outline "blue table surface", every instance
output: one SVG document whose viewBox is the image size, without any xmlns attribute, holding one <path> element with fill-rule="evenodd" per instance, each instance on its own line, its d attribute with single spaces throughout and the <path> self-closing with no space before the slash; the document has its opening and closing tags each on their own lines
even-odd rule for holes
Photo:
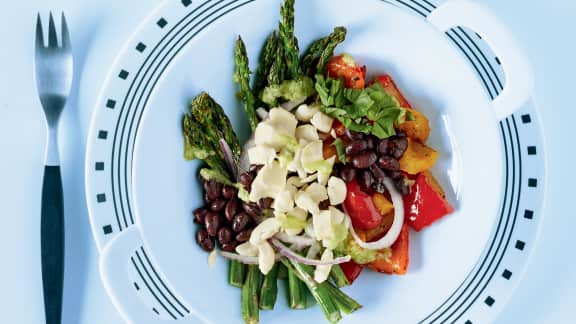
<svg viewBox="0 0 576 324">
<path fill-rule="evenodd" d="M 108 67 L 134 28 L 158 4 L 156 0 L 123 1 L 107 0 L 31 0 L 27 1 L 1 1 L 0 13 L 0 131 L 0 217 L 2 224 L 0 238 L 0 305 L 2 323 L 43 323 L 39 238 L 40 195 L 45 141 L 45 125 L 35 90 L 32 61 L 33 53 L 32 35 L 36 13 L 65 10 L 71 27 L 76 60 L 76 77 L 78 81 L 63 116 L 61 131 L 61 155 L 65 196 L 66 230 L 66 264 L 64 306 L 64 323 L 123 323 L 107 296 L 99 279 L 97 250 L 92 238 L 84 197 L 84 182 L 83 175 L 86 137 L 93 105 Z M 576 48 L 576 2 L 571 0 L 540 1 L 528 0 L 478 0 L 492 8 L 514 33 L 527 51 L 536 72 L 536 98 L 539 103 L 547 154 L 548 184 L 544 219 L 539 242 L 525 276 L 508 306 L 500 316 L 498 323 L 573 323 L 576 312 L 576 260 L 572 245 L 572 231 L 576 226 L 576 217 L 568 205 L 576 192 L 572 187 L 576 179 L 571 168 L 576 157 L 571 121 L 576 119 L 576 108 L 573 103 Z"/>
</svg>

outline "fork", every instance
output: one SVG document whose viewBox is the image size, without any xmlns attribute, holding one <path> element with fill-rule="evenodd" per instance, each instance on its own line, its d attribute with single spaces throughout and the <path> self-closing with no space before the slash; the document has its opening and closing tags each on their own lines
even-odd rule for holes
<svg viewBox="0 0 576 324">
<path fill-rule="evenodd" d="M 63 194 L 58 147 L 58 128 L 59 120 L 69 94 L 73 77 L 73 61 L 69 33 L 64 14 L 61 18 L 61 30 L 59 38 L 52 14 L 50 11 L 48 27 L 48 42 L 45 46 L 41 17 L 37 15 L 35 43 L 35 57 L 34 61 L 37 90 L 47 122 L 48 132 L 42 193 L 41 216 L 41 261 L 45 318 L 47 324 L 61 324 L 64 271 L 64 223 Z M 58 44 L 58 37 L 61 44 Z"/>
</svg>

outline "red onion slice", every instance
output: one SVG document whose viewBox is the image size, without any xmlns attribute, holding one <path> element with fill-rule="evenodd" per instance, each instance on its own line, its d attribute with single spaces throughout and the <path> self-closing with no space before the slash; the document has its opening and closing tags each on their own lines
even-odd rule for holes
<svg viewBox="0 0 576 324">
<path fill-rule="evenodd" d="M 394 209 L 394 218 L 391 226 L 386 235 L 377 241 L 373 242 L 365 242 L 360 239 L 351 225 L 350 227 L 350 231 L 356 242 L 359 246 L 366 249 L 377 250 L 390 247 L 397 239 L 401 231 L 404 220 L 404 209 L 402 197 L 395 187 L 391 179 L 388 178 L 384 178 L 384 184 L 391 196 Z"/>
<path fill-rule="evenodd" d="M 274 238 L 270 240 L 272 245 L 277 248 L 278 252 L 282 255 L 292 260 L 303 264 L 316 266 L 331 265 L 339 264 L 347 262 L 351 260 L 350 256 L 339 257 L 334 259 L 330 261 L 322 261 L 313 259 L 309 259 L 298 254 L 291 250 L 278 240 Z"/>
<path fill-rule="evenodd" d="M 225 161 L 230 172 L 231 172 L 234 179 L 237 179 L 238 175 L 238 167 L 236 162 L 233 156 L 231 149 L 226 141 L 222 138 L 219 141 L 220 147 L 223 153 L 225 160 Z"/>
</svg>

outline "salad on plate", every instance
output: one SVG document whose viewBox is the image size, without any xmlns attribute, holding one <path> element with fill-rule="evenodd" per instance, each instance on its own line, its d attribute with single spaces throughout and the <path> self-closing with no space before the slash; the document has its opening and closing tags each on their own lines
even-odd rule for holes
<svg viewBox="0 0 576 324">
<path fill-rule="evenodd" d="M 285 0 L 281 8 L 281 19 L 277 30 L 271 32 L 263 45 L 256 70 L 252 73 L 242 38 L 237 38 L 234 55 L 236 69 L 233 77 L 238 86 L 238 97 L 241 101 L 253 134 L 246 143 L 240 143 L 223 108 L 207 93 L 201 93 L 191 101 L 189 111 L 182 120 L 185 159 L 203 161 L 199 179 L 204 189 L 204 205 L 193 212 L 196 225 L 195 238 L 200 248 L 209 253 L 209 263 L 213 263 L 218 254 L 229 260 L 228 283 L 241 289 L 242 316 L 246 323 L 258 323 L 260 310 L 273 310 L 278 294 L 278 280 L 287 280 L 289 306 L 296 310 L 310 306 L 308 295 L 316 301 L 329 322 L 338 322 L 343 314 L 350 314 L 362 306 L 339 288 L 352 284 L 365 268 L 387 274 L 403 275 L 408 271 L 410 230 L 420 231 L 454 210 L 446 200 L 444 191 L 429 170 L 437 160 L 438 152 L 426 144 L 430 131 L 428 118 L 410 105 L 389 75 L 379 75 L 367 80 L 366 66 L 361 66 L 349 54 L 335 54 L 336 47 L 346 39 L 346 28 L 337 26 L 329 35 L 313 41 L 302 54 L 294 30 L 294 0 Z"/>
</svg>

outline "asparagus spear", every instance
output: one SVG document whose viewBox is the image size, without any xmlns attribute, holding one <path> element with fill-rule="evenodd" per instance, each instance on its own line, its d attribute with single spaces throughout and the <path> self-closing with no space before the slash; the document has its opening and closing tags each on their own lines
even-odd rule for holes
<svg viewBox="0 0 576 324">
<path fill-rule="evenodd" d="M 228 178 L 228 174 L 226 170 L 226 165 L 219 149 L 216 149 L 201 124 L 195 121 L 195 118 L 191 115 L 184 115 L 182 125 L 184 140 L 184 155 L 187 160 L 199 159 L 204 161 L 213 171 L 222 177 Z"/>
<path fill-rule="evenodd" d="M 284 47 L 279 44 L 276 48 L 276 52 L 275 59 L 272 65 L 268 74 L 267 80 L 269 85 L 276 85 L 281 83 L 285 78 L 285 70 L 284 51 Z"/>
<path fill-rule="evenodd" d="M 241 305 L 243 318 L 246 324 L 257 324 L 259 321 L 258 288 L 260 283 L 261 273 L 257 266 L 253 265 L 248 266 L 248 271 L 246 279 L 242 287 L 241 300 L 242 298 Z"/>
<path fill-rule="evenodd" d="M 191 114 L 200 127 L 200 131 L 204 132 L 207 140 L 212 146 L 220 158 L 224 161 L 222 150 L 220 148 L 219 140 L 222 138 L 227 142 L 232 152 L 234 159 L 238 162 L 241 151 L 241 147 L 238 139 L 234 131 L 230 121 L 221 106 L 211 97 L 206 93 L 203 92 L 192 100 L 190 110 Z"/>
<path fill-rule="evenodd" d="M 253 92 L 255 96 L 258 96 L 262 90 L 266 87 L 267 83 L 267 77 L 270 70 L 274 62 L 275 57 L 277 52 L 278 41 L 278 37 L 275 30 L 268 37 L 264 45 L 260 54 L 258 67 L 255 73 L 253 85 Z"/>
<path fill-rule="evenodd" d="M 234 260 L 230 260 L 229 263 L 229 273 L 228 280 L 230 285 L 238 287 L 242 287 L 245 280 L 246 270 L 246 265 L 238 261 Z"/>
<path fill-rule="evenodd" d="M 306 286 L 298 277 L 294 270 L 290 269 L 287 270 L 288 276 L 288 290 L 289 304 L 290 308 L 295 309 L 304 309 L 307 307 L 306 298 Z"/>
<path fill-rule="evenodd" d="M 329 284 L 327 286 L 333 299 L 334 299 L 337 304 L 339 309 L 346 314 L 350 314 L 362 307 L 359 303 L 347 295 L 338 288 L 333 286 Z"/>
<path fill-rule="evenodd" d="M 276 302 L 278 289 L 277 286 L 277 277 L 279 269 L 279 265 L 277 262 L 270 271 L 264 278 L 260 292 L 260 309 L 267 310 L 272 310 Z"/>
<path fill-rule="evenodd" d="M 343 27 L 336 27 L 330 35 L 316 40 L 312 42 L 303 55 L 300 64 L 300 72 L 306 75 L 312 76 L 317 73 L 321 73 L 320 71 L 324 68 L 325 62 L 322 65 L 318 71 L 315 70 L 318 66 L 320 58 L 326 49 L 327 51 L 326 56 L 329 58 L 333 55 L 334 48 L 345 39 L 346 33 L 346 29 Z"/>
<path fill-rule="evenodd" d="M 350 284 L 340 265 L 334 265 L 331 267 L 331 271 L 330 275 L 335 285 L 339 288 Z"/>
<path fill-rule="evenodd" d="M 288 268 L 289 274 L 292 270 L 298 277 L 301 280 L 305 283 L 313 297 L 317 301 L 327 320 L 332 323 L 335 323 L 341 320 L 341 313 L 336 303 L 333 299 L 328 287 L 326 286 L 326 282 L 321 284 L 316 283 L 307 271 L 303 265 L 293 261 L 292 260 L 282 259 L 282 263 Z"/>
<path fill-rule="evenodd" d="M 250 73 L 248 56 L 247 55 L 245 45 L 241 37 L 239 36 L 236 43 L 235 50 L 235 58 L 236 70 L 234 74 L 234 81 L 239 85 L 241 97 L 244 102 L 244 108 L 246 113 L 252 130 L 254 131 L 258 123 L 257 115 L 255 109 L 255 98 L 250 88 Z"/>
<path fill-rule="evenodd" d="M 278 271 L 278 279 L 283 279 L 281 280 L 287 279 L 288 274 L 287 273 L 287 268 L 282 263 L 278 263 L 279 268 Z"/>
<path fill-rule="evenodd" d="M 330 58 L 334 55 L 334 51 L 337 45 L 341 43 L 345 40 L 346 34 L 346 29 L 343 27 L 336 27 L 332 33 L 328 37 L 329 39 L 321 54 L 318 59 L 318 62 L 316 68 L 316 73 L 323 73 L 325 66 Z"/>
<path fill-rule="evenodd" d="M 288 71 L 291 79 L 296 79 L 299 74 L 299 59 L 298 61 L 299 51 L 298 46 L 294 34 L 294 4 L 295 0 L 285 0 L 283 5 L 281 8 L 281 20 L 279 24 L 279 32 L 280 38 L 284 47 L 284 55 Z"/>
</svg>

